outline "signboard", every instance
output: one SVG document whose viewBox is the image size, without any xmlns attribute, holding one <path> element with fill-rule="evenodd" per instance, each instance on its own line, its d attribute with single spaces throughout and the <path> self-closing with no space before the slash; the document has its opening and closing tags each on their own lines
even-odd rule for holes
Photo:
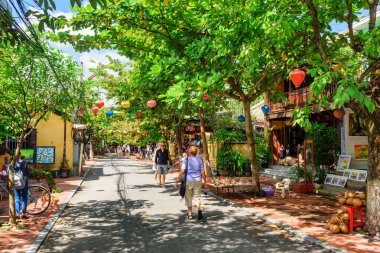
<svg viewBox="0 0 380 253">
<path fill-rule="evenodd" d="M 37 147 L 36 148 L 36 164 L 54 164 L 55 162 L 55 147 L 53 146 L 39 146 Z"/>
<path fill-rule="evenodd" d="M 257 119 L 255 122 L 255 127 L 258 128 L 264 128 L 265 123 L 264 120 L 261 119 Z"/>
<path fill-rule="evenodd" d="M 349 169 L 350 159 L 351 159 L 351 155 L 340 155 L 339 158 L 337 167 L 337 171 L 341 171 L 343 172 L 348 169 Z"/>
<path fill-rule="evenodd" d="M 25 156 L 25 161 L 30 164 L 33 164 L 34 162 L 34 154 L 35 150 L 33 149 L 20 149 L 21 156 Z"/>
<path fill-rule="evenodd" d="M 361 145 L 354 145 L 354 159 L 357 160 L 367 160 L 368 156 L 368 144 L 363 144 Z"/>
<path fill-rule="evenodd" d="M 335 175 L 331 174 L 327 174 L 326 178 L 324 183 L 327 184 L 343 187 L 345 187 L 345 186 L 347 182 L 348 177 L 344 176 Z"/>
</svg>

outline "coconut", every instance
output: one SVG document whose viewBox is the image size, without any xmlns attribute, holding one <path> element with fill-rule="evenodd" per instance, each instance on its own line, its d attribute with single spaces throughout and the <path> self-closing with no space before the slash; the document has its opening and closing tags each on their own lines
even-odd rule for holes
<svg viewBox="0 0 380 253">
<path fill-rule="evenodd" d="M 348 221 L 350 220 L 350 217 L 348 213 L 344 213 L 344 215 L 343 213 L 341 217 L 342 219 L 342 220 L 347 222 Z"/>
<path fill-rule="evenodd" d="M 330 223 L 333 224 L 338 224 L 340 220 L 337 215 L 333 215 L 331 219 L 330 218 Z"/>
<path fill-rule="evenodd" d="M 329 223 L 328 221 L 325 228 L 329 230 L 331 225 L 330 221 Z"/>
<path fill-rule="evenodd" d="M 356 199 L 353 199 L 353 206 L 358 207 L 362 206 L 362 200 L 358 198 L 354 198 Z"/>
<path fill-rule="evenodd" d="M 363 192 L 359 192 L 357 195 L 358 198 L 362 200 L 365 200 L 366 198 L 366 194 Z"/>
<path fill-rule="evenodd" d="M 340 231 L 341 232 L 345 234 L 347 234 L 349 231 L 348 226 L 346 224 L 342 223 L 339 227 Z"/>
<path fill-rule="evenodd" d="M 346 202 L 346 198 L 342 196 L 341 195 L 338 199 L 339 204 L 344 205 Z"/>
<path fill-rule="evenodd" d="M 340 228 L 339 225 L 334 225 L 336 224 L 330 226 L 330 231 L 335 234 L 339 233 L 340 232 Z"/>
<path fill-rule="evenodd" d="M 353 203 L 353 198 L 351 197 L 347 199 L 346 202 L 347 205 L 352 205 Z"/>
<path fill-rule="evenodd" d="M 366 206 L 366 200 L 362 200 L 362 206 Z"/>
<path fill-rule="evenodd" d="M 355 197 L 355 193 L 353 192 L 349 192 L 348 195 L 349 198 L 354 198 Z"/>
<path fill-rule="evenodd" d="M 347 190 L 345 193 L 344 191 L 344 197 L 347 198 L 349 197 L 348 194 Z"/>
</svg>

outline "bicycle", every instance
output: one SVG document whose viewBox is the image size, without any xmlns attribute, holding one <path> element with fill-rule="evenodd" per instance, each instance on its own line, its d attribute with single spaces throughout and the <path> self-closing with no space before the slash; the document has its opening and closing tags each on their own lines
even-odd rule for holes
<svg viewBox="0 0 380 253">
<path fill-rule="evenodd" d="M 27 211 L 28 214 L 35 215 L 41 214 L 47 210 L 50 204 L 51 200 L 51 195 L 49 190 L 42 185 L 40 184 L 29 184 L 28 187 Z M 5 192 L 9 194 L 9 190 L 7 180 L 6 180 L 1 181 L 0 179 L 0 186 Z"/>
</svg>

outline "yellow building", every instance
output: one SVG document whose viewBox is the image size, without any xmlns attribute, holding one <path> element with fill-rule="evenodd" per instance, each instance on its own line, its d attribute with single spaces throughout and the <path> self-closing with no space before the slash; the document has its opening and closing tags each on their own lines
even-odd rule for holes
<svg viewBox="0 0 380 253">
<path fill-rule="evenodd" d="M 26 141 L 23 148 L 29 149 L 33 149 L 36 147 L 55 147 L 54 162 L 53 164 L 47 164 L 45 165 L 39 164 L 35 165 L 39 168 L 50 169 L 58 169 L 62 160 L 63 155 L 64 141 L 64 122 L 62 118 L 58 115 L 54 113 L 51 113 L 47 121 L 40 121 L 37 126 L 36 130 Z M 69 168 L 73 167 L 73 144 L 72 133 L 72 124 L 69 120 L 66 123 L 66 159 L 67 159 Z M 11 145 L 15 145 L 10 141 L 6 142 L 7 147 L 12 149 Z M 3 162 L 5 157 L 8 155 L 0 155 L 0 159 L 1 163 Z"/>
</svg>

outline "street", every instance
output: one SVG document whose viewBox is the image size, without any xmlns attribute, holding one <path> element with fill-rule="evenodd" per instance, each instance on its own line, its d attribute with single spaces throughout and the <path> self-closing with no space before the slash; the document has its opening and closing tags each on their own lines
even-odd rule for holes
<svg viewBox="0 0 380 253">
<path fill-rule="evenodd" d="M 108 158 L 98 160 L 62 215 L 55 225 L 38 252 L 311 252 L 329 252 L 310 243 L 288 235 L 285 230 L 276 230 L 270 227 L 261 220 L 250 215 L 242 209 L 230 205 L 212 197 L 204 195 L 204 221 L 186 220 L 186 208 L 183 201 L 181 201 L 177 190 L 172 187 L 174 180 L 173 175 L 168 175 L 168 184 L 165 191 L 154 183 L 151 166 L 129 159 Z"/>
</svg>

